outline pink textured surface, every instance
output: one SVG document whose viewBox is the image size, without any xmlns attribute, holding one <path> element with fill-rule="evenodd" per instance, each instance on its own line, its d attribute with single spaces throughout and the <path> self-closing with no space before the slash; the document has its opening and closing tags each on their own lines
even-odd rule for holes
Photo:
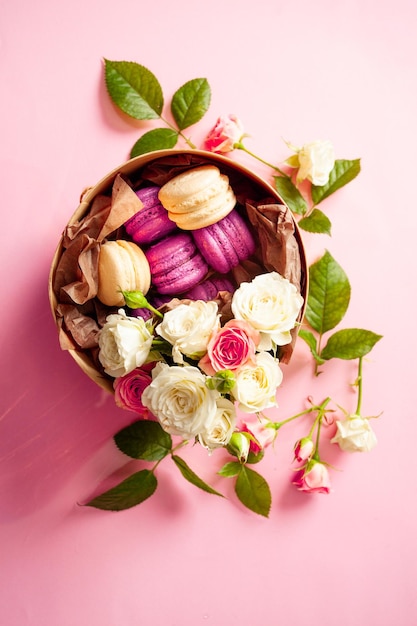
<svg viewBox="0 0 417 626">
<path fill-rule="evenodd" d="M 196 626 L 200 624 L 314 626 L 410 626 L 417 623 L 415 584 L 417 574 L 415 474 L 416 418 L 414 388 L 416 337 L 413 327 L 415 296 L 416 208 L 414 198 L 416 115 L 416 9 L 413 0 L 236 1 L 143 3 L 131 0 L 57 3 L 50 0 L 3 2 L 0 12 L 2 227 L 2 261 L 0 441 L 0 595 L 3 626 Z M 206 76 L 214 92 L 209 113 L 190 133 L 199 146 L 219 114 L 237 113 L 251 137 L 246 145 L 274 163 L 288 156 L 282 137 L 297 145 L 321 137 L 333 141 L 338 158 L 362 158 L 362 175 L 328 202 L 334 236 L 306 238 L 311 259 L 326 246 L 345 269 L 352 283 L 352 304 L 342 325 L 369 328 L 385 336 L 365 362 L 364 414 L 385 412 L 374 425 L 380 443 L 369 455 L 338 455 L 333 446 L 328 458 L 341 470 L 332 472 L 333 494 L 314 496 L 298 493 L 290 483 L 292 446 L 303 425 L 283 431 L 262 469 L 273 489 L 274 503 L 269 521 L 240 508 L 230 491 L 229 502 L 198 491 L 173 472 L 169 463 L 161 464 L 158 494 L 141 506 L 116 515 L 79 506 L 109 473 L 125 471 L 125 460 L 112 445 L 111 436 L 131 419 L 60 350 L 47 298 L 47 273 L 61 230 L 77 206 L 80 193 L 126 159 L 141 127 L 118 114 L 105 95 L 101 58 L 141 62 L 159 77 L 167 98 L 188 79 Z M 299 347 L 279 393 L 280 415 L 287 416 L 300 409 L 308 393 L 319 400 L 327 393 L 355 407 L 348 383 L 356 374 L 352 363 L 335 363 L 314 380 L 306 348 Z M 188 450 L 186 459 L 209 480 L 214 465 L 200 448 Z M 235 158 L 267 177 L 270 171 L 239 152 Z"/>
</svg>

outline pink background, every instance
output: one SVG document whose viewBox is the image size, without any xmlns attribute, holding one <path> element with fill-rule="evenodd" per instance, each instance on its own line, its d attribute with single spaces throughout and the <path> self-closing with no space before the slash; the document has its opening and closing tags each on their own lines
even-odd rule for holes
<svg viewBox="0 0 417 626">
<path fill-rule="evenodd" d="M 281 624 L 410 626 L 417 623 L 415 584 L 417 578 L 415 460 L 416 425 L 415 374 L 416 335 L 413 326 L 415 295 L 416 206 L 414 194 L 416 125 L 416 12 L 414 0 L 229 1 L 144 3 L 137 0 L 74 0 L 62 4 L 46 0 L 3 0 L 0 12 L 2 231 L 2 262 L 0 440 L 0 578 L 1 622 L 6 626 L 169 626 Z M 116 514 L 79 506 L 110 473 L 131 469 L 112 443 L 112 435 L 131 420 L 131 414 L 116 408 L 111 397 L 94 385 L 59 347 L 47 297 L 48 269 L 62 229 L 77 206 L 80 193 L 125 160 L 143 125 L 121 116 L 110 103 L 103 84 L 102 58 L 140 62 L 157 74 L 167 99 L 189 79 L 206 76 L 214 92 L 209 113 L 189 133 L 199 146 L 220 113 L 237 113 L 251 137 L 246 145 L 274 164 L 289 156 L 283 138 L 297 145 L 319 138 L 331 139 L 338 158 L 362 158 L 362 174 L 323 206 L 333 223 L 333 236 L 305 237 L 311 261 L 327 247 L 346 271 L 352 283 L 352 302 L 342 327 L 359 326 L 384 335 L 364 364 L 364 415 L 384 414 L 373 425 L 380 443 L 369 455 L 340 454 L 334 446 L 324 446 L 325 457 L 332 463 L 332 495 L 307 496 L 291 486 L 293 442 L 307 430 L 307 419 L 283 430 L 259 471 L 270 481 L 274 503 L 268 521 L 249 512 L 236 501 L 230 484 L 214 475 L 220 464 L 196 447 L 183 454 L 201 475 L 227 493 L 228 501 L 205 494 L 183 480 L 167 461 L 160 465 L 158 493 L 140 507 Z M 333 362 L 315 379 L 306 347 L 299 342 L 293 363 L 285 370 L 276 419 L 287 417 L 301 409 L 309 393 L 319 402 L 328 394 L 353 411 L 356 399 L 349 386 L 356 376 L 353 362 Z M 268 178 L 272 172 L 239 153 L 232 156 Z"/>
</svg>

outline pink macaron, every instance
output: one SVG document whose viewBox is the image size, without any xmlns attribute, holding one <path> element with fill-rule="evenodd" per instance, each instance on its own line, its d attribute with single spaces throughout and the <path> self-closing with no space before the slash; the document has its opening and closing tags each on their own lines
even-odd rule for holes
<svg viewBox="0 0 417 626">
<path fill-rule="evenodd" d="M 135 243 L 143 245 L 157 241 L 177 229 L 175 222 L 169 219 L 167 210 L 163 207 L 158 198 L 159 186 L 148 186 L 138 190 L 136 194 L 143 204 L 143 207 L 132 217 L 125 223 L 125 229 Z"/>
<path fill-rule="evenodd" d="M 241 215 L 235 209 L 224 218 L 212 225 L 199 229 L 195 230 L 192 234 L 198 248 L 210 267 L 222 274 L 226 273 L 243 261 L 249 258 L 255 251 L 256 245 L 253 237 L 246 223 Z"/>
<path fill-rule="evenodd" d="M 230 280 L 222 276 L 211 276 L 211 277 L 198 284 L 190 290 L 183 294 L 182 298 L 188 298 L 194 300 L 202 300 L 207 302 L 216 298 L 217 294 L 222 291 L 227 291 L 231 293 L 235 292 L 235 288 Z"/>
<path fill-rule="evenodd" d="M 151 271 L 151 281 L 157 292 L 164 294 L 180 294 L 190 289 L 202 280 L 208 272 L 208 264 L 198 251 L 191 235 L 183 231 L 164 238 L 148 248 L 145 252 Z"/>
</svg>

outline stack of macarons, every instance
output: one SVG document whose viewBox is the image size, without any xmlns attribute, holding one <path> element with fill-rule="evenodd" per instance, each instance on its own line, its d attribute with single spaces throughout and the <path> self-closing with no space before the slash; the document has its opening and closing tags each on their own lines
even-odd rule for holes
<svg viewBox="0 0 417 626">
<path fill-rule="evenodd" d="M 157 298 L 177 295 L 193 299 L 211 300 L 221 291 L 233 291 L 234 287 L 226 275 L 241 262 L 249 258 L 255 252 L 255 241 L 248 226 L 236 207 L 237 201 L 227 175 L 222 173 L 217 166 L 211 164 L 193 167 L 183 171 L 169 180 L 161 187 L 154 185 L 143 186 L 136 193 L 144 206 L 124 224 L 129 241 L 109 241 L 102 245 L 99 260 L 99 287 L 98 298 L 105 304 L 119 307 L 122 303 L 121 290 L 139 290 L 145 294 L 151 289 L 150 295 Z"/>
<path fill-rule="evenodd" d="M 199 252 L 191 235 L 186 232 L 178 232 L 159 241 L 147 249 L 145 253 L 151 271 L 152 283 L 158 293 L 163 294 L 181 294 L 199 283 L 206 275 L 209 269 L 207 263 Z"/>
</svg>

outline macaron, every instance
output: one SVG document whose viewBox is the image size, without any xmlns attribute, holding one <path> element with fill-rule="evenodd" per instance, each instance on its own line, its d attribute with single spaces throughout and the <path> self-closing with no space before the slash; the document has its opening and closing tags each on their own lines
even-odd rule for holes
<svg viewBox="0 0 417 626">
<path fill-rule="evenodd" d="M 224 174 L 215 165 L 202 165 L 184 171 L 172 178 L 163 185 L 159 192 L 159 199 L 162 205 L 167 209 L 169 218 L 180 228 L 184 230 L 192 230 L 205 227 L 218 221 L 227 215 L 236 206 L 236 198 L 233 190 L 230 185 L 228 176 Z"/>
<path fill-rule="evenodd" d="M 169 218 L 167 210 L 163 207 L 158 198 L 160 186 L 148 186 L 137 190 L 136 194 L 142 202 L 143 206 L 138 212 L 125 223 L 125 229 L 128 234 L 137 244 L 144 245 L 157 241 L 177 229 L 176 224 Z"/>
<path fill-rule="evenodd" d="M 125 302 L 120 291 L 141 291 L 144 295 L 148 292 L 151 282 L 151 275 L 148 261 L 142 249 L 133 242 L 122 240 L 106 241 L 101 245 L 98 260 L 98 286 L 97 297 L 104 304 L 110 306 L 124 306 Z"/>
<path fill-rule="evenodd" d="M 152 284 L 160 294 L 180 294 L 191 288 L 203 279 L 207 273 L 208 269 L 207 263 L 197 249 L 192 237 L 188 232 L 180 233 L 171 235 L 150 246 L 145 253 L 150 269 L 152 277 Z"/>
<path fill-rule="evenodd" d="M 220 276 L 211 276 L 211 277 L 198 284 L 190 290 L 183 294 L 182 298 L 188 298 L 192 300 L 202 300 L 207 302 L 216 298 L 217 294 L 222 291 L 226 291 L 232 293 L 236 290 L 231 281 L 224 277 Z"/>
<path fill-rule="evenodd" d="M 126 314 L 130 317 L 141 317 L 145 320 L 151 319 L 152 315 L 152 314 L 150 310 L 146 308 L 141 308 L 131 309 L 127 307 L 126 308 Z"/>
<path fill-rule="evenodd" d="M 162 294 L 154 292 L 151 297 L 149 301 L 154 307 L 158 309 L 172 300 L 175 295 L 167 294 Z"/>
<path fill-rule="evenodd" d="M 226 273 L 243 261 L 247 259 L 255 252 L 256 246 L 255 241 L 245 221 L 236 209 L 235 209 L 221 220 L 204 228 L 193 231 L 192 235 L 199 251 L 206 260 L 210 267 L 222 274 Z"/>
</svg>

